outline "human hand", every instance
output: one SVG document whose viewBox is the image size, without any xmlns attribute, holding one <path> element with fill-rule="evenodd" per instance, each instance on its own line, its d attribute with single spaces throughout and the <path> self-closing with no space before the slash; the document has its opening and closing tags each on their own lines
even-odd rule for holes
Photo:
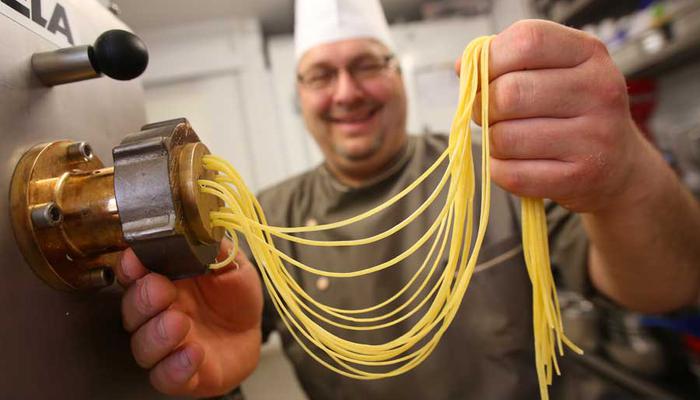
<svg viewBox="0 0 700 400">
<path fill-rule="evenodd" d="M 258 362 L 261 340 L 262 293 L 258 275 L 253 266 L 241 252 L 236 256 L 237 268 L 232 265 L 220 272 L 215 272 L 189 279 L 171 281 L 163 276 L 146 270 L 130 249 L 124 252 L 116 271 L 119 281 L 126 289 L 122 301 L 123 324 L 126 330 L 131 333 L 131 348 L 136 362 L 142 367 L 150 370 L 150 381 L 157 390 L 167 394 L 205 397 L 222 394 L 234 388 L 253 371 Z M 228 241 L 223 241 L 220 258 L 229 252 L 231 245 Z"/>
<path fill-rule="evenodd" d="M 549 198 L 574 211 L 596 213 L 626 206 L 644 196 L 644 179 L 654 165 L 658 166 L 660 158 L 639 132 L 630 115 L 625 79 L 614 64 L 604 44 L 589 34 L 547 21 L 528 20 L 517 22 L 492 39 L 490 50 L 490 107 L 491 171 L 493 180 L 504 189 L 521 196 Z M 475 121 L 480 124 L 481 104 L 479 99 L 474 109 Z"/>
</svg>

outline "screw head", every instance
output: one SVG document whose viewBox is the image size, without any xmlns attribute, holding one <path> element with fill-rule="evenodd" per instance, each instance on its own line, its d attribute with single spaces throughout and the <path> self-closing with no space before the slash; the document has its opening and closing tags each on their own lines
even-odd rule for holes
<svg viewBox="0 0 700 400">
<path fill-rule="evenodd" d="M 57 226 L 63 221 L 63 215 L 59 207 L 53 202 L 49 202 L 32 207 L 30 215 L 32 222 L 36 228 L 45 228 Z"/>
<path fill-rule="evenodd" d="M 82 273 L 80 277 L 81 281 L 81 286 L 86 289 L 100 289 L 111 286 L 114 283 L 115 277 L 113 270 L 109 267 L 99 267 L 90 269 Z"/>
<path fill-rule="evenodd" d="M 77 162 L 85 162 L 89 161 L 94 157 L 94 153 L 90 145 L 86 142 L 76 142 L 71 144 L 67 148 L 67 157 L 71 160 Z"/>
</svg>

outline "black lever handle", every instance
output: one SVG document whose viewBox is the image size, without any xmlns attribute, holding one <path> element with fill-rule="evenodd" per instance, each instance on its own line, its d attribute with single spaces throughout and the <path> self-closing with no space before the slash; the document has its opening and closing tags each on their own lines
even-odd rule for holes
<svg viewBox="0 0 700 400">
<path fill-rule="evenodd" d="M 51 86 L 95 78 L 103 74 L 117 80 L 128 80 L 133 79 L 141 75 L 147 67 L 149 58 L 147 49 L 143 41 L 137 36 L 130 32 L 122 30 L 109 30 L 100 35 L 93 45 L 76 46 L 48 52 L 37 53 L 32 56 L 32 67 L 39 80 L 47 86 Z"/>
<path fill-rule="evenodd" d="M 100 35 L 92 47 L 90 54 L 90 60 L 95 70 L 117 80 L 131 80 L 141 75 L 145 70 L 148 64 L 149 57 L 147 49 L 143 41 L 137 36 L 128 31 L 120 30 L 109 30 Z"/>
</svg>

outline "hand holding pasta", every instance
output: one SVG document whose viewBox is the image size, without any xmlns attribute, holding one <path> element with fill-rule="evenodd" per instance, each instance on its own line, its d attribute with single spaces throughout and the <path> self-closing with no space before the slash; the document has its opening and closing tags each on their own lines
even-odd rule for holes
<svg viewBox="0 0 700 400">
<path fill-rule="evenodd" d="M 254 268 L 242 253 L 236 256 L 235 265 L 225 266 L 221 271 L 194 278 L 172 282 L 160 275 L 147 271 L 131 250 L 126 250 L 116 271 L 119 280 L 126 288 L 122 303 L 123 325 L 132 335 L 131 344 L 133 355 L 139 365 L 150 370 L 151 382 L 155 388 L 167 394 L 205 397 L 222 394 L 233 388 L 252 372 L 258 361 L 261 339 L 260 321 L 262 310 L 262 295 L 258 275 Z M 222 259 L 229 253 L 230 243 L 226 241 L 222 243 Z"/>
<path fill-rule="evenodd" d="M 591 35 L 550 22 L 531 20 L 517 22 L 495 37 L 491 43 L 489 115 L 491 143 L 491 171 L 494 182 L 507 190 L 520 196 L 551 199 L 570 210 L 580 213 L 589 241 L 588 271 L 592 284 L 601 292 L 620 304 L 635 310 L 650 313 L 667 312 L 696 302 L 700 285 L 697 248 L 700 217 L 700 208 L 690 192 L 684 187 L 653 146 L 643 136 L 631 118 L 625 80 L 609 55 L 605 45 Z M 474 120 L 481 122 L 480 113 L 481 103 L 478 98 Z M 659 265 L 674 266 L 660 269 Z"/>
<path fill-rule="evenodd" d="M 573 211 L 590 213 L 610 211 L 627 205 L 642 185 L 637 185 L 644 170 L 641 166 L 654 156 L 653 151 L 636 128 L 630 116 L 625 79 L 615 66 L 604 45 L 589 34 L 546 21 L 529 20 L 516 23 L 494 38 L 491 45 L 490 79 L 491 169 L 493 180 L 504 189 L 521 196 L 549 198 Z M 480 111 L 481 103 L 478 99 L 474 119 L 481 124 Z"/>
</svg>

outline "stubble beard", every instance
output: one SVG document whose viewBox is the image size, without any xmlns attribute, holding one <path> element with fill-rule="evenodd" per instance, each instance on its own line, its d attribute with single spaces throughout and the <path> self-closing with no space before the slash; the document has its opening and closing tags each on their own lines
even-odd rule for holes
<svg viewBox="0 0 700 400">
<path fill-rule="evenodd" d="M 333 149 L 336 154 L 348 161 L 355 162 L 368 160 L 376 154 L 381 148 L 386 138 L 385 132 L 380 132 L 375 136 L 374 136 L 371 143 L 364 151 L 358 153 L 356 152 L 352 152 L 341 144 L 335 143 L 333 145 Z"/>
</svg>

